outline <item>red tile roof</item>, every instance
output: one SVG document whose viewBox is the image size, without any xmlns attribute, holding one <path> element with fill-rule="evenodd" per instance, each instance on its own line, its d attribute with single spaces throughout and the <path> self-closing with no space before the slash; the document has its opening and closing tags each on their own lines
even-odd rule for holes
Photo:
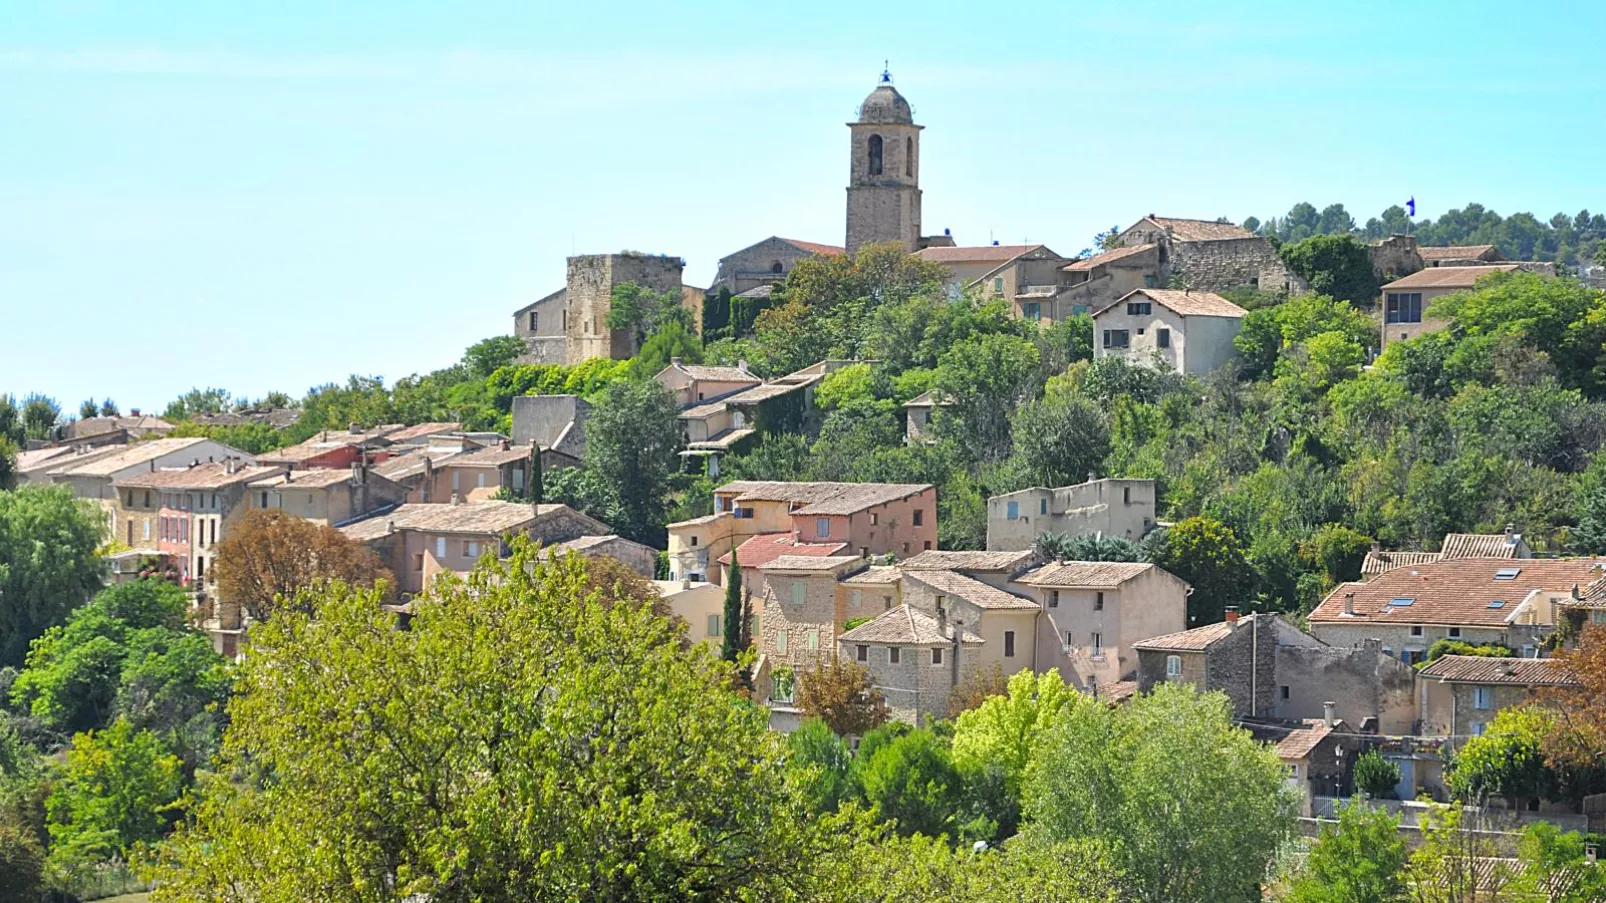
<svg viewBox="0 0 1606 903">
<path fill-rule="evenodd" d="M 1108 264 L 1152 250 L 1157 246 L 1153 244 L 1142 244 L 1134 246 L 1114 249 L 1091 257 L 1076 261 L 1061 268 L 1064 272 L 1089 271 L 1100 265 Z"/>
<path fill-rule="evenodd" d="M 1470 246 L 1419 246 L 1417 250 L 1424 261 L 1440 260 L 1483 259 L 1492 253 L 1498 253 L 1492 244 L 1483 244 Z"/>
<path fill-rule="evenodd" d="M 1486 266 L 1467 266 L 1427 268 L 1383 286 L 1382 291 L 1433 288 L 1471 288 L 1481 278 L 1497 273 L 1511 272 L 1519 269 L 1518 264 L 1493 264 Z"/>
<path fill-rule="evenodd" d="M 1553 659 L 1535 659 L 1456 655 L 1443 655 L 1418 671 L 1421 678 L 1464 683 L 1521 685 L 1526 686 L 1579 686 L 1578 682 L 1559 660 Z"/>
<path fill-rule="evenodd" d="M 1046 564 L 1021 576 L 1015 581 L 1028 586 L 1114 588 L 1156 567 L 1151 563 L 1113 562 L 1089 562 L 1071 561 Z"/>
<path fill-rule="evenodd" d="M 1256 237 L 1254 233 L 1235 224 L 1206 220 L 1151 216 L 1146 218 L 1169 232 L 1174 239 L 1185 241 L 1197 241 L 1230 240 Z"/>
<path fill-rule="evenodd" d="M 1308 616 L 1311 623 L 1419 624 L 1503 627 L 1519 605 L 1532 591 L 1567 594 L 1575 584 L 1583 588 L 1601 576 L 1606 560 L 1593 558 L 1539 559 L 1467 558 L 1440 561 L 1388 570 L 1369 582 L 1340 584 Z M 1354 593 L 1354 615 L 1345 615 L 1345 595 Z M 1510 579 L 1497 579 L 1499 572 L 1515 572 Z"/>
<path fill-rule="evenodd" d="M 1290 761 L 1306 759 L 1335 729 L 1320 719 L 1306 719 L 1305 727 L 1293 731 L 1277 744 L 1275 751 L 1279 758 Z"/>
<path fill-rule="evenodd" d="M 794 534 L 789 531 L 754 535 L 735 549 L 740 566 L 745 569 L 760 567 L 782 556 L 814 556 L 823 557 L 835 555 L 847 547 L 847 543 L 798 543 Z M 731 553 L 727 553 L 718 559 L 719 563 L 729 565 L 731 561 Z"/>
<path fill-rule="evenodd" d="M 799 240 L 782 238 L 781 240 L 797 248 L 817 254 L 838 255 L 845 253 L 845 247 Z"/>
<path fill-rule="evenodd" d="M 1480 557 L 1517 559 L 1521 538 L 1519 534 L 1490 534 L 1448 533 L 1443 540 L 1441 555 L 1443 559 L 1475 558 Z"/>
</svg>

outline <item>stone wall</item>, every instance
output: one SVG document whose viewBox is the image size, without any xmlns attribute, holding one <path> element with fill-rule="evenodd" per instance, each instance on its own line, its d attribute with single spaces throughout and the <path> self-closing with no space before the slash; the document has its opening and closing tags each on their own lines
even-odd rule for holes
<svg viewBox="0 0 1606 903">
<path fill-rule="evenodd" d="M 512 445 L 525 446 L 534 441 L 544 448 L 552 448 L 570 425 L 578 420 L 581 426 L 590 413 L 591 405 L 579 397 L 570 395 L 547 395 L 543 396 L 523 396 L 512 398 Z M 576 457 L 584 453 L 583 427 L 579 437 L 569 436 L 562 451 Z"/>
<path fill-rule="evenodd" d="M 566 339 L 566 363 L 574 364 L 598 357 L 625 359 L 634 355 L 636 349 L 633 335 L 628 330 L 611 330 L 606 325 L 613 289 L 620 284 L 633 282 L 655 292 L 673 292 L 681 296 L 684 261 L 677 257 L 631 253 L 600 255 L 585 255 L 568 258 Z"/>
<path fill-rule="evenodd" d="M 837 590 L 836 575 L 829 571 L 804 574 L 766 572 L 761 605 L 761 634 L 759 638 L 759 651 L 777 664 L 788 663 L 799 671 L 806 670 L 822 658 L 829 655 L 836 646 Z M 797 583 L 804 587 L 802 605 L 794 602 L 793 587 Z M 780 649 L 779 634 L 784 630 L 787 635 L 785 652 Z M 817 635 L 817 649 L 809 649 L 811 635 Z"/>
<path fill-rule="evenodd" d="M 1378 718 L 1378 730 L 1385 735 L 1413 734 L 1416 711 L 1416 671 L 1396 658 L 1383 655 L 1380 641 L 1371 641 L 1358 647 L 1342 648 L 1323 646 L 1278 646 L 1276 680 L 1279 689 L 1274 716 L 1292 720 L 1324 717 L 1324 702 L 1335 702 L 1337 716 L 1353 727 L 1361 728 L 1369 718 Z"/>
<path fill-rule="evenodd" d="M 783 281 L 799 260 L 814 254 L 778 237 L 772 237 L 721 259 L 715 279 L 708 291 L 716 292 L 723 287 L 735 295 L 762 285 Z"/>
<path fill-rule="evenodd" d="M 1173 241 L 1169 260 L 1162 271 L 1161 286 L 1169 284 L 1173 275 L 1180 274 L 1187 288 L 1202 291 L 1220 291 L 1250 284 L 1266 291 L 1285 291 L 1296 292 L 1308 289 L 1308 285 L 1285 265 L 1267 240 L 1259 237 L 1250 238 L 1192 242 Z"/>
<path fill-rule="evenodd" d="M 553 337 L 524 337 L 526 352 L 518 358 L 516 363 L 536 365 L 549 364 L 561 365 L 567 363 L 567 351 L 568 341 L 563 335 Z"/>
<path fill-rule="evenodd" d="M 1418 251 L 1418 242 L 1414 236 L 1395 235 L 1368 244 L 1368 253 L 1374 275 L 1382 284 L 1417 272 L 1424 268 L 1424 262 Z"/>
<path fill-rule="evenodd" d="M 1265 717 L 1273 711 L 1277 693 L 1277 632 L 1270 620 L 1257 617 L 1239 621 L 1234 633 L 1212 645 L 1207 656 L 1206 685 L 1208 689 L 1224 691 L 1231 701 L 1235 717 Z"/>
</svg>

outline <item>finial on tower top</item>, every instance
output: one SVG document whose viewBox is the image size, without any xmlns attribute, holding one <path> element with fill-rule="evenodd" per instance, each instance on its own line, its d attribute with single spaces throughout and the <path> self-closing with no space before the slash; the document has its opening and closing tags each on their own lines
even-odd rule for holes
<svg viewBox="0 0 1606 903">
<path fill-rule="evenodd" d="M 884 59 L 884 69 L 881 75 L 880 82 L 883 84 L 892 84 L 892 77 L 890 73 L 889 61 Z"/>
</svg>

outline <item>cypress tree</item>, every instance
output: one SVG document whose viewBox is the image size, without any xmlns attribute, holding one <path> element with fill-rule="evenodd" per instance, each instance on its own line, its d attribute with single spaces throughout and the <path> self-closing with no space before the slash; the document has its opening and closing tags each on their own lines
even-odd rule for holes
<svg viewBox="0 0 1606 903">
<path fill-rule="evenodd" d="M 528 486 L 529 500 L 532 504 L 538 504 L 543 501 L 544 489 L 544 468 L 539 447 L 535 445 L 532 450 L 529 482 Z"/>
<path fill-rule="evenodd" d="M 741 639 L 742 633 L 742 575 L 740 566 L 733 550 L 730 576 L 725 588 L 722 625 L 723 629 L 722 657 L 728 661 L 735 662 L 742 649 Z"/>
</svg>

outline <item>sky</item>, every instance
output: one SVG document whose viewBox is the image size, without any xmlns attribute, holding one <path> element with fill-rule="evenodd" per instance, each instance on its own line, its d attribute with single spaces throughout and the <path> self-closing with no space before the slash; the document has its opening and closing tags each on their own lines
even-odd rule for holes
<svg viewBox="0 0 1606 903">
<path fill-rule="evenodd" d="M 512 331 L 511 311 L 563 285 L 565 256 L 630 249 L 684 257 L 687 283 L 707 286 L 721 257 L 771 235 L 842 243 L 850 119 L 886 63 L 921 124 L 925 231 L 951 229 L 961 244 L 1040 242 L 1067 256 L 1088 246 L 1096 232 L 1152 214 L 1206 218 L 1280 217 L 1296 202 L 1343 203 L 1360 222 L 1413 195 L 1424 218 L 1475 200 L 1505 215 L 1606 208 L 1606 68 L 1600 64 L 1606 5 L 1592 2 L 1090 3 L 621 3 L 203 0 L 0 0 L 0 393 L 46 392 L 73 411 L 86 396 L 155 411 L 189 388 L 215 386 L 249 399 L 366 374 L 392 379 L 449 365 L 475 340 Z"/>
</svg>

